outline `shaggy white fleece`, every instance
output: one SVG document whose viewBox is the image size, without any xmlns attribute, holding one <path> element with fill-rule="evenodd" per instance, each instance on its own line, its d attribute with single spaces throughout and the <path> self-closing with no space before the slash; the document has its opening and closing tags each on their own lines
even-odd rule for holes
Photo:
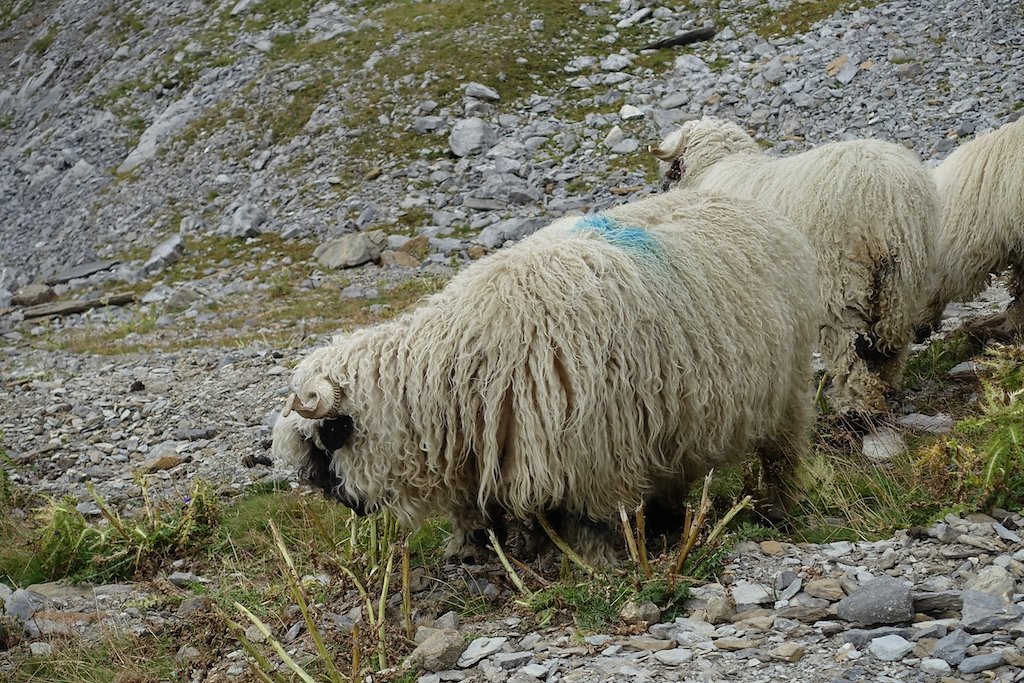
<svg viewBox="0 0 1024 683">
<path fill-rule="evenodd" d="M 922 321 L 937 326 L 944 308 L 949 302 L 971 300 L 988 285 L 991 274 L 999 274 L 1008 267 L 1013 267 L 1011 291 L 1016 300 L 1024 293 L 1024 117 L 960 146 L 933 170 L 942 206 L 942 217 L 937 246 L 938 275 Z"/>
<path fill-rule="evenodd" d="M 450 553 L 462 553 L 471 530 L 487 523 L 495 509 L 522 520 L 551 510 L 586 524 L 616 521 L 620 503 L 630 507 L 659 494 L 679 501 L 687 486 L 711 469 L 759 452 L 775 482 L 788 480 L 790 466 L 805 447 L 810 412 L 809 361 L 814 335 L 815 259 L 807 241 L 786 219 L 749 201 L 683 190 L 625 206 L 595 217 L 562 219 L 517 243 L 465 268 L 441 291 L 393 321 L 336 337 L 330 345 L 311 352 L 296 368 L 292 385 L 307 417 L 292 411 L 274 427 L 273 454 L 305 468 L 315 454 L 320 417 L 351 416 L 354 433 L 331 457 L 336 488 L 371 509 L 385 506 L 410 526 L 439 511 L 451 515 L 456 525 Z M 608 559 L 595 549 L 590 559 Z"/>
<path fill-rule="evenodd" d="M 931 176 L 915 156 L 899 145 L 873 140 L 831 143 L 791 157 L 779 158 L 763 154 L 751 137 L 736 124 L 713 117 L 688 122 L 665 138 L 653 153 L 660 159 L 667 184 L 726 193 L 753 199 L 786 215 L 810 240 L 817 257 L 819 278 L 820 350 L 832 381 L 829 399 L 835 410 L 871 413 L 886 411 L 885 391 L 899 386 L 915 323 L 930 283 L 935 229 L 938 221 L 938 198 Z"/>
</svg>

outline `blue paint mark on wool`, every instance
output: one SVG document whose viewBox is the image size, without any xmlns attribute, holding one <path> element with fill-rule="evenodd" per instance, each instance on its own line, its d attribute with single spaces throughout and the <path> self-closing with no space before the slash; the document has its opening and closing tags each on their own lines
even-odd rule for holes
<svg viewBox="0 0 1024 683">
<path fill-rule="evenodd" d="M 587 230 L 600 234 L 608 243 L 626 250 L 651 254 L 660 251 L 660 246 L 652 234 L 643 228 L 622 224 L 607 216 L 598 214 L 585 217 L 579 220 L 574 227 L 574 233 Z"/>
</svg>

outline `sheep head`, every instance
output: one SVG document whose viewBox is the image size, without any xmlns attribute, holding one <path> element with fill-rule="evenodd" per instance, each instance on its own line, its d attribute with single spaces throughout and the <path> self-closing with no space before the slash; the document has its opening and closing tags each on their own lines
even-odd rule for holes
<svg viewBox="0 0 1024 683">
<path fill-rule="evenodd" d="M 696 181 L 699 176 L 719 161 L 732 154 L 743 152 L 759 152 L 756 142 L 741 128 L 732 122 L 710 117 L 686 122 L 677 130 L 666 136 L 658 146 L 649 150 L 659 161 L 660 173 L 663 180 L 662 189 L 667 190 L 674 186 L 685 186 Z"/>
</svg>

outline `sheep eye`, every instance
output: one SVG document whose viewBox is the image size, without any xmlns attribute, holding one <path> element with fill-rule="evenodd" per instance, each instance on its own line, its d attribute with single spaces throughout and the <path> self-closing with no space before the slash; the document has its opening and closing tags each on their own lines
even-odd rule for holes
<svg viewBox="0 0 1024 683">
<path fill-rule="evenodd" d="M 337 417 L 328 419 L 323 422 L 319 429 L 319 438 L 325 450 L 329 453 L 333 452 L 344 446 L 350 437 L 353 431 L 354 425 L 352 418 L 347 415 L 342 415 Z"/>
</svg>

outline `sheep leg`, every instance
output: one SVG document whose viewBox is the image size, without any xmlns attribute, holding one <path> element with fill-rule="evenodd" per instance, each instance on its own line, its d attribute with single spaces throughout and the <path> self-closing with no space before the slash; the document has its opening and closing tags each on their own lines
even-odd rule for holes
<svg viewBox="0 0 1024 683">
<path fill-rule="evenodd" d="M 565 512 L 556 528 L 568 545 L 572 548 L 590 565 L 596 567 L 615 567 L 621 562 L 616 546 L 620 534 L 608 523 L 591 520 L 584 515 Z"/>
<path fill-rule="evenodd" d="M 445 550 L 444 556 L 446 560 L 454 560 L 472 564 L 488 557 L 489 553 L 487 546 L 489 542 L 487 531 L 487 523 L 484 516 L 476 506 L 466 504 L 451 512 L 452 526 L 452 533 Z"/>
<path fill-rule="evenodd" d="M 774 526 L 783 527 L 787 525 L 787 511 L 796 501 L 794 483 L 796 466 L 807 450 L 809 439 L 807 431 L 810 420 L 810 406 L 804 391 L 798 387 L 795 391 L 783 418 L 781 431 L 773 438 L 758 444 L 757 454 L 761 464 L 760 489 L 761 497 L 766 503 L 764 509 L 758 512 Z"/>
</svg>

